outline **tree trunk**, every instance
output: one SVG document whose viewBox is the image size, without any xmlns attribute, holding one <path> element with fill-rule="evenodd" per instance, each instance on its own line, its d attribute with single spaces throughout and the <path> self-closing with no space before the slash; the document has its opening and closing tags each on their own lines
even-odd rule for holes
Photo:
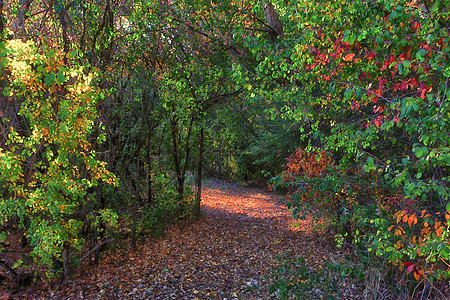
<svg viewBox="0 0 450 300">
<path fill-rule="evenodd" d="M 3 7 L 4 3 L 3 0 L 0 0 L 0 42 L 4 41 L 3 40 L 4 23 L 3 11 Z"/>
<path fill-rule="evenodd" d="M 272 3 L 270 2 L 266 2 L 265 0 L 261 0 L 261 5 L 264 11 L 264 12 L 266 18 L 266 22 L 269 27 L 268 32 L 273 42 L 276 43 L 278 37 L 283 37 L 284 35 L 283 28 L 278 16 Z"/>
<path fill-rule="evenodd" d="M 148 195 L 147 201 L 147 205 L 153 205 L 153 201 L 152 184 L 152 177 L 151 173 L 152 169 L 152 159 L 150 151 L 150 149 L 147 149 L 147 162 L 148 166 L 147 175 L 147 197 Z M 147 147 L 149 147 L 149 142 Z"/>
<path fill-rule="evenodd" d="M 171 125 L 172 143 L 173 149 L 172 149 L 176 175 L 177 179 L 177 188 L 178 196 L 180 200 L 183 198 L 184 190 L 184 178 L 182 178 L 179 153 L 178 152 L 178 144 L 177 140 L 178 128 L 176 120 L 172 119 L 171 121 Z"/>
<path fill-rule="evenodd" d="M 201 194 L 202 182 L 202 171 L 204 140 L 204 131 L 203 126 L 200 131 L 200 139 L 198 163 L 197 178 L 197 190 L 195 202 L 195 216 L 198 218 L 200 215 Z"/>
</svg>

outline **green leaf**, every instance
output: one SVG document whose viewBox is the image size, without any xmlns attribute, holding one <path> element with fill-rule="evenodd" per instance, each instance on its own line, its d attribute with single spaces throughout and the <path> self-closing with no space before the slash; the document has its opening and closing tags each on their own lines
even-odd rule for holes
<svg viewBox="0 0 450 300">
<path fill-rule="evenodd" d="M 348 88 L 344 93 L 344 97 L 346 101 L 347 100 L 351 99 L 352 95 L 353 97 L 353 93 L 352 89 Z"/>
<path fill-rule="evenodd" d="M 21 259 L 17 260 L 16 263 L 11 267 L 14 269 L 21 268 L 19 267 L 23 264 L 23 260 Z"/>
<path fill-rule="evenodd" d="M 65 77 L 62 71 L 60 70 L 57 74 L 57 83 L 60 84 L 64 83 L 65 81 Z"/>
<path fill-rule="evenodd" d="M 395 20 L 396 19 L 398 15 L 397 11 L 394 10 L 389 17 L 389 21 L 391 21 L 391 22 Z"/>
<path fill-rule="evenodd" d="M 446 206 L 446 211 L 449 212 L 450 212 L 450 202 L 448 202 Z"/>
<path fill-rule="evenodd" d="M 56 77 L 54 72 L 52 72 L 50 73 L 46 76 L 44 81 L 45 81 L 46 86 L 50 86 L 54 81 Z"/>
<path fill-rule="evenodd" d="M 423 62 L 425 60 L 425 56 L 427 52 L 425 49 L 422 49 L 418 51 L 415 56 L 416 58 L 419 62 Z"/>
</svg>

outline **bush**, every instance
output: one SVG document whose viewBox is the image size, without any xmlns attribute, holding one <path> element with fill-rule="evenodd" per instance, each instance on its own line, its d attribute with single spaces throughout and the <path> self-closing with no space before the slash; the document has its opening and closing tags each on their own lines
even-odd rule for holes
<svg viewBox="0 0 450 300">
<path fill-rule="evenodd" d="M 87 214 L 79 214 L 84 206 L 91 206 L 95 201 L 94 187 L 101 181 L 115 185 L 115 177 L 106 168 L 106 164 L 98 159 L 89 139 L 97 117 L 96 102 L 103 92 L 93 86 L 96 73 L 85 68 L 69 68 L 64 62 L 63 54 L 55 50 L 49 50 L 42 54 L 37 53 L 31 41 L 11 40 L 0 46 L 0 67 L 3 79 L 9 84 L 2 88 L 1 102 L 10 108 L 17 107 L 18 111 L 11 109 L 1 116 L 2 139 L 0 145 L 0 221 L 1 229 L 0 243 L 5 242 L 10 232 L 8 225 L 20 229 L 28 240 L 31 250 L 25 264 L 16 263 L 17 267 L 29 267 L 36 271 L 40 276 L 50 278 L 55 276 L 54 268 L 61 263 L 66 264 L 63 271 L 67 272 L 67 260 L 71 252 L 75 253 L 81 251 L 84 241 L 80 234 Z M 115 226 L 117 216 L 108 209 L 95 212 L 102 221 Z M 103 140 L 104 136 L 100 134 L 99 141 Z"/>
</svg>

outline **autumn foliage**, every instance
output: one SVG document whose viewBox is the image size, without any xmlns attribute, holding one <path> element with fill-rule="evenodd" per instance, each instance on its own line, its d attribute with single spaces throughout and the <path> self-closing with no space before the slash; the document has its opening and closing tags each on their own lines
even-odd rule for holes
<svg viewBox="0 0 450 300">
<path fill-rule="evenodd" d="M 291 103 L 293 119 L 304 124 L 304 139 L 309 141 L 306 155 L 302 149 L 289 158 L 285 171 L 274 181 L 293 189 L 288 197 L 297 213 L 302 211 L 302 203 L 312 203 L 322 212 L 332 203 L 330 212 L 336 212 L 344 227 L 351 226 L 345 242 L 369 251 L 384 260 L 391 262 L 420 282 L 424 279 L 429 283 L 449 276 L 449 246 L 446 239 L 448 234 L 449 188 L 448 170 L 449 158 L 449 78 L 450 74 L 449 53 L 449 1 L 374 1 L 370 2 L 350 1 L 299 1 L 298 14 L 285 13 L 285 22 L 290 25 L 299 24 L 290 37 L 294 40 L 290 48 L 282 48 L 277 55 L 266 54 L 285 63 L 288 70 L 282 76 L 269 62 L 269 57 L 260 63 L 258 74 L 268 73 L 280 80 L 285 79 L 291 83 L 278 88 L 285 94 L 292 93 Z M 332 160 L 325 159 L 324 150 Z"/>
<path fill-rule="evenodd" d="M 190 215 L 195 174 L 201 174 L 202 164 L 236 178 L 262 180 L 262 174 L 273 176 L 271 184 L 288 192 L 285 198 L 296 218 L 312 214 L 330 229 L 339 245 L 356 252 L 361 264 L 376 266 L 381 262 L 396 269 L 385 282 L 396 281 L 394 289 L 404 286 L 403 276 L 422 289 L 450 278 L 449 216 L 450 114 L 450 0 L 406 0 L 188 1 L 24 1 L 13 0 L 0 6 L 0 93 L 0 254 L 10 270 L 26 270 L 45 278 L 54 277 L 89 256 L 109 239 L 114 226 L 121 223 L 123 236 L 131 237 L 134 247 L 141 233 L 160 233 L 161 224 Z M 6 257 L 7 249 L 18 236 L 27 252 L 23 259 Z M 201 176 L 197 175 L 197 205 L 201 198 Z M 408 293 L 397 290 L 396 298 Z"/>
<path fill-rule="evenodd" d="M 115 176 L 106 169 L 106 164 L 98 159 L 93 147 L 94 141 L 90 138 L 97 117 L 96 102 L 102 91 L 92 86 L 96 73 L 82 69 L 72 69 L 64 64 L 64 57 L 72 54 L 48 49 L 44 54 L 39 54 L 31 41 L 12 40 L 1 44 L 0 57 L 3 81 L 8 83 L 2 90 L 0 98 L 2 105 L 0 156 L 0 225 L 2 229 L 0 235 L 0 253 L 11 245 L 15 245 L 14 241 L 18 235 L 22 246 L 28 250 L 21 258 L 15 261 L 15 257 L 2 256 L 5 262 L 12 269 L 24 270 L 44 278 L 51 278 L 62 272 L 67 273 L 71 264 L 69 260 L 83 249 L 85 238 L 80 234 L 88 219 L 94 222 L 104 222 L 108 227 L 116 225 L 117 215 L 108 209 L 103 210 L 87 209 L 95 206 L 94 188 L 102 181 L 109 184 L 115 184 Z M 100 135 L 99 142 L 104 138 Z"/>
</svg>

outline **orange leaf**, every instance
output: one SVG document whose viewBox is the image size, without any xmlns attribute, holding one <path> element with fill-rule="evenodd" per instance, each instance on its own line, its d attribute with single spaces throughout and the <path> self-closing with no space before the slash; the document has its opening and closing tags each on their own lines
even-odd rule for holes
<svg viewBox="0 0 450 300">
<path fill-rule="evenodd" d="M 406 211 L 397 211 L 393 216 L 394 219 L 398 217 L 398 216 L 402 216 L 405 212 Z"/>
<path fill-rule="evenodd" d="M 403 222 L 405 222 L 405 224 L 408 220 L 408 216 L 406 213 L 403 217 Z"/>
<path fill-rule="evenodd" d="M 408 224 L 411 228 L 412 224 L 412 223 L 417 224 L 417 219 L 415 215 L 416 214 L 411 214 L 413 215 L 409 216 L 408 220 Z"/>
<path fill-rule="evenodd" d="M 426 212 L 426 210 L 423 210 L 421 213 L 421 217 L 423 218 Z"/>
<path fill-rule="evenodd" d="M 427 228 L 422 228 L 421 230 L 421 234 L 425 236 L 429 234 L 430 232 L 430 227 L 425 227 Z M 420 241 L 420 237 L 419 239 L 419 243 L 421 243 Z"/>
<path fill-rule="evenodd" d="M 414 276 L 417 281 L 418 281 L 423 274 L 424 274 L 424 270 L 423 269 L 419 270 L 418 269 L 415 265 L 414 270 Z"/>
<path fill-rule="evenodd" d="M 397 211 L 399 212 L 395 213 L 393 217 L 394 219 L 397 218 L 397 224 L 399 223 L 401 218 L 406 212 L 407 211 Z"/>
<path fill-rule="evenodd" d="M 347 54 L 344 58 L 344 61 L 348 61 L 350 62 L 354 59 L 352 58 L 356 55 L 353 53 L 349 53 L 351 54 Z"/>
<path fill-rule="evenodd" d="M 439 226 L 440 228 L 441 222 L 440 221 L 436 221 L 434 225 L 434 228 L 437 229 L 438 229 Z"/>
<path fill-rule="evenodd" d="M 390 231 L 395 227 L 395 225 L 391 225 L 390 228 L 389 226 L 387 230 Z"/>
</svg>

